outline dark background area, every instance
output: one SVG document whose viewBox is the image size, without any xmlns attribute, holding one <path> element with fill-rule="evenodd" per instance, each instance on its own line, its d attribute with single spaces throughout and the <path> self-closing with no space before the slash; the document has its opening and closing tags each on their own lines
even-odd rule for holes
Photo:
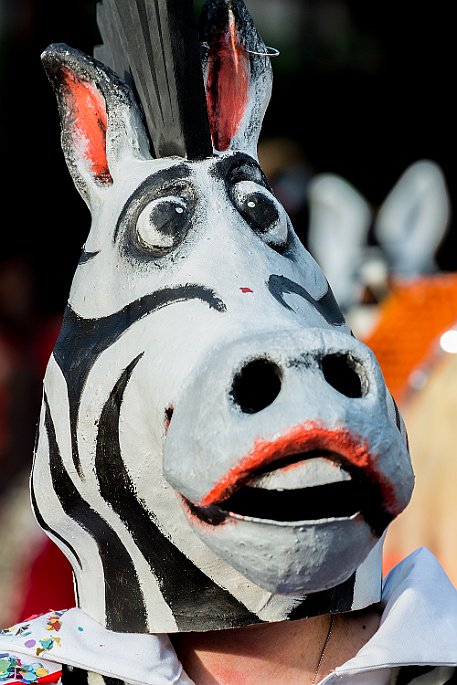
<svg viewBox="0 0 457 685">
<path fill-rule="evenodd" d="M 456 109 L 453 99 L 454 26 L 451 3 L 394 3 L 382 1 L 324 0 L 246 0 L 265 42 L 281 50 L 281 55 L 273 60 L 275 77 L 272 101 L 264 121 L 262 137 L 288 136 L 301 147 L 313 172 L 328 171 L 344 175 L 373 205 L 377 207 L 408 165 L 421 158 L 430 158 L 442 167 L 448 184 L 452 206 L 456 205 L 456 172 L 454 132 Z M 56 0 L 0 0 L 0 76 L 3 190 L 2 260 L 17 253 L 29 260 L 34 274 L 37 303 L 43 313 L 59 311 L 64 307 L 73 274 L 91 219 L 67 172 L 59 142 L 59 124 L 54 96 L 41 66 L 40 53 L 51 42 L 63 42 L 90 53 L 99 39 L 95 18 L 95 0 L 66 3 Z M 443 270 L 457 269 L 455 217 L 439 250 L 438 263 Z"/>
</svg>

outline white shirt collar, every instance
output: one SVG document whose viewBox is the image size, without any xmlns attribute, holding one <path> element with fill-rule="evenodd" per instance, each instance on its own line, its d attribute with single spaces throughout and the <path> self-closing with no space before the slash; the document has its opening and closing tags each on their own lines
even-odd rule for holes
<svg viewBox="0 0 457 685">
<path fill-rule="evenodd" d="M 406 665 L 457 666 L 457 592 L 434 556 L 426 548 L 420 548 L 405 559 L 389 573 L 384 582 L 382 600 L 384 608 L 379 629 L 354 657 L 338 668 L 322 682 L 330 684 L 334 677 L 341 684 L 352 674 Z M 71 609 L 54 618 L 59 612 L 46 614 L 24 624 L 19 624 L 0 635 L 0 652 L 19 654 L 24 662 L 45 662 L 50 671 L 53 663 L 61 663 L 125 680 L 135 685 L 192 685 L 192 681 L 185 674 L 178 660 L 167 635 L 144 635 L 115 633 L 105 629 L 79 609 Z"/>
<path fill-rule="evenodd" d="M 431 552 L 425 548 L 420 548 L 407 557 L 388 573 L 384 581 L 382 597 L 383 612 L 379 629 L 354 657 L 333 671 L 338 675 L 405 665 L 457 666 L 457 592 L 442 568 Z"/>
<path fill-rule="evenodd" d="M 42 663 L 48 672 L 53 672 L 64 664 L 118 679 L 127 681 L 133 685 L 194 685 L 185 674 L 167 635 L 119 633 L 107 630 L 77 607 L 66 611 L 51 612 L 4 630 L 0 638 L 0 653 L 8 653 L 19 656 L 23 664 Z M 17 681 L 13 680 L 1 681 L 8 683 Z"/>
</svg>

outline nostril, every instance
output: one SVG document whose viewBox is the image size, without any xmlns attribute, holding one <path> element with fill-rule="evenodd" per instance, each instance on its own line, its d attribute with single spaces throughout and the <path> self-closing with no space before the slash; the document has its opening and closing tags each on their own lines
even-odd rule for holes
<svg viewBox="0 0 457 685">
<path fill-rule="evenodd" d="M 246 413 L 257 413 L 271 404 L 279 394 L 281 387 L 281 372 L 278 366 L 273 362 L 265 358 L 249 361 L 235 376 L 232 387 L 232 397 L 241 410 Z"/>
<path fill-rule="evenodd" d="M 340 393 L 351 398 L 360 398 L 363 394 L 362 380 L 358 372 L 357 365 L 353 358 L 346 354 L 329 354 L 322 358 L 321 365 L 322 371 L 327 382 Z"/>
</svg>

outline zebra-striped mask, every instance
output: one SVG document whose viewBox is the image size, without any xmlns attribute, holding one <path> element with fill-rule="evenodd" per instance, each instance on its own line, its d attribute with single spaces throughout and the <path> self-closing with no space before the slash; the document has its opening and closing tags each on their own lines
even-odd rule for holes
<svg viewBox="0 0 457 685">
<path fill-rule="evenodd" d="M 61 331 L 47 370 L 32 481 L 32 497 L 37 520 L 72 562 L 79 606 L 106 627 L 123 632 L 169 632 L 220 629 L 362 608 L 380 599 L 382 538 L 388 524 L 409 502 L 413 481 L 404 426 L 371 351 L 351 335 L 322 272 L 298 240 L 285 211 L 273 193 L 257 161 L 257 141 L 271 86 L 271 62 L 256 32 L 256 51 L 246 49 L 247 13 L 239 0 L 230 3 L 229 29 L 218 33 L 217 50 L 233 50 L 232 61 L 214 58 L 211 41 L 203 58 L 213 153 L 198 160 L 179 155 L 152 158 L 139 109 L 129 86 L 101 63 L 62 44 L 49 47 L 42 58 L 58 97 L 63 146 L 70 173 L 92 212 L 92 227 L 74 278 Z M 231 86 L 232 109 L 215 105 Z"/>
</svg>

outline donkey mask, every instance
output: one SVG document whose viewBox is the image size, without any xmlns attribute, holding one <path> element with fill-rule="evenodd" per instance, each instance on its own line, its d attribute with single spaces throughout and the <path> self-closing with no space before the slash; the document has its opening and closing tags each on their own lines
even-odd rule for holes
<svg viewBox="0 0 457 685">
<path fill-rule="evenodd" d="M 271 58 L 241 0 L 212 0 L 204 6 L 201 21 L 203 78 L 191 3 L 162 1 L 145 5 L 110 1 L 99 7 L 99 23 L 105 43 L 98 54 L 114 67 L 120 54 L 131 58 L 128 69 L 117 64 L 116 71 L 66 45 L 51 45 L 42 57 L 59 103 L 63 148 L 71 175 L 92 213 L 92 226 L 73 281 L 61 332 L 47 369 L 31 487 L 34 510 L 40 524 L 65 553 L 73 566 L 78 605 L 107 628 L 127 632 L 169 632 L 219 629 L 363 608 L 380 599 L 382 538 L 387 525 L 409 502 L 413 481 L 404 426 L 371 351 L 351 335 L 322 272 L 300 242 L 257 162 L 258 135 L 271 90 Z M 139 52 L 154 54 L 147 74 Z M 122 48 L 109 50 L 109 35 L 118 37 Z"/>
</svg>

